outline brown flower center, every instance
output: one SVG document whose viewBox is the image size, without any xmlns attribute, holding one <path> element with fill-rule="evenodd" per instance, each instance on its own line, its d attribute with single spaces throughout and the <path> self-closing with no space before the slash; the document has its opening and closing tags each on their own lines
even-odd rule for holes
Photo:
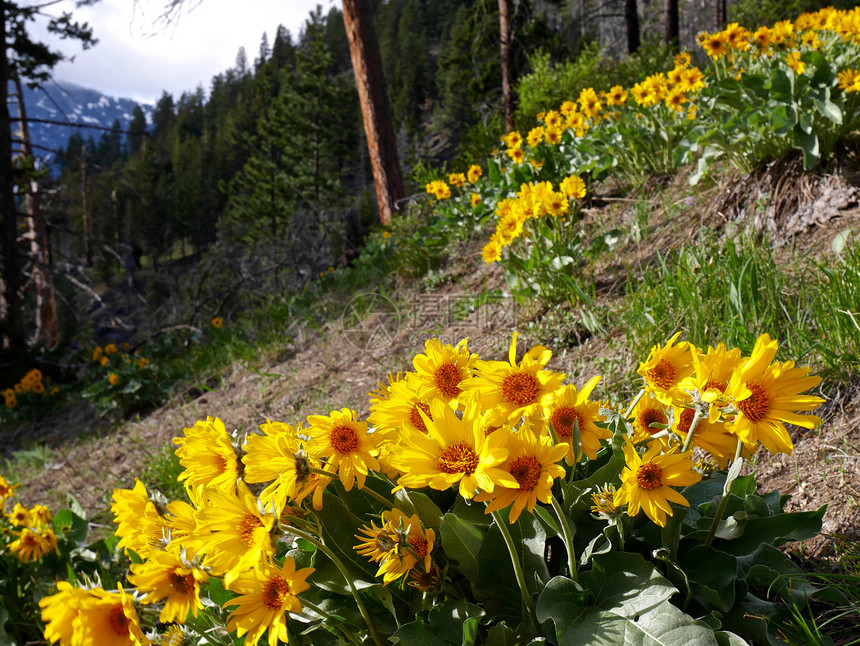
<svg viewBox="0 0 860 646">
<path fill-rule="evenodd" d="M 767 415 L 769 408 L 769 397 L 765 389 L 756 383 L 745 383 L 746 387 L 753 393 L 747 399 L 737 402 L 738 409 L 749 419 L 754 422 L 761 420 Z"/>
<path fill-rule="evenodd" d="M 227 469 L 227 460 L 223 456 L 215 454 L 212 459 L 214 464 L 215 470 L 221 473 L 225 473 Z"/>
<path fill-rule="evenodd" d="M 535 403 L 539 390 L 540 385 L 536 377 L 526 372 L 516 372 L 507 376 L 502 383 L 501 390 L 504 397 L 510 402 L 519 406 L 525 406 Z"/>
<path fill-rule="evenodd" d="M 704 389 L 706 391 L 712 388 L 719 390 L 721 392 L 725 392 L 727 384 L 725 381 L 717 381 L 711 379 L 706 382 Z"/>
<path fill-rule="evenodd" d="M 660 467 L 652 463 L 646 463 L 641 466 L 638 471 L 636 477 L 638 487 L 649 491 L 657 488 L 662 485 L 662 471 Z"/>
<path fill-rule="evenodd" d="M 695 414 L 694 409 L 684 408 L 679 417 L 677 428 L 678 432 L 687 434 L 692 424 Z"/>
<path fill-rule="evenodd" d="M 584 424 L 581 414 L 573 407 L 562 406 L 555 409 L 551 415 L 550 420 L 556 433 L 559 438 L 568 438 L 572 436 L 574 424 L 578 423 L 580 431 L 582 431 Z"/>
<path fill-rule="evenodd" d="M 116 635 L 128 637 L 129 633 L 128 629 L 130 622 L 124 611 L 123 605 L 121 602 L 112 606 L 108 618 L 110 626 L 113 631 Z"/>
<path fill-rule="evenodd" d="M 639 422 L 642 429 L 652 435 L 660 431 L 662 429 L 652 427 L 651 424 L 657 424 L 666 425 L 668 422 L 668 417 L 662 410 L 655 408 L 648 408 L 641 412 L 639 416 Z"/>
<path fill-rule="evenodd" d="M 438 466 L 439 470 L 445 473 L 450 474 L 462 473 L 466 475 L 470 475 L 475 472 L 479 463 L 479 459 L 474 450 L 461 442 L 445 448 L 442 452 L 438 461 Z"/>
<path fill-rule="evenodd" d="M 437 367 L 433 375 L 435 385 L 444 397 L 455 397 L 459 395 L 461 391 L 459 384 L 461 380 L 460 370 L 453 363 L 445 363 Z"/>
<path fill-rule="evenodd" d="M 520 491 L 531 491 L 537 486 L 541 472 L 541 465 L 534 456 L 523 456 L 514 461 L 510 466 L 509 470 L 519 484 Z"/>
<path fill-rule="evenodd" d="M 420 431 L 425 434 L 428 432 L 425 424 L 419 412 L 419 410 L 424 412 L 427 417 L 432 421 L 432 417 L 429 405 L 425 403 L 417 402 L 413 407 L 410 413 L 409 420 L 412 425 Z"/>
<path fill-rule="evenodd" d="M 425 538 L 418 536 L 413 536 L 408 539 L 408 543 L 419 559 L 423 559 L 426 557 L 427 553 L 428 544 Z"/>
<path fill-rule="evenodd" d="M 288 582 L 281 576 L 276 574 L 266 583 L 262 592 L 262 601 L 265 606 L 273 610 L 280 610 L 283 604 L 285 599 L 290 592 L 290 587 Z"/>
<path fill-rule="evenodd" d="M 497 430 L 501 428 L 501 426 L 498 426 L 490 425 L 486 427 L 484 432 L 485 436 L 489 436 L 490 435 Z"/>
<path fill-rule="evenodd" d="M 183 594 L 193 594 L 195 581 L 193 574 L 181 574 L 177 568 L 168 572 L 167 577 L 170 584 L 175 590 Z"/>
<path fill-rule="evenodd" d="M 359 440 L 358 435 L 352 426 L 344 424 L 340 424 L 332 428 L 330 432 L 330 444 L 335 451 L 342 454 L 348 454 L 355 450 L 359 445 Z"/>
<path fill-rule="evenodd" d="M 239 523 L 239 534 L 242 541 L 251 547 L 255 542 L 254 537 L 255 530 L 264 526 L 258 517 L 250 514 L 248 514 L 243 517 Z"/>
<path fill-rule="evenodd" d="M 666 390 L 672 387 L 674 383 L 676 375 L 675 369 L 667 359 L 662 359 L 652 368 L 646 371 L 646 380 L 655 387 Z"/>
</svg>

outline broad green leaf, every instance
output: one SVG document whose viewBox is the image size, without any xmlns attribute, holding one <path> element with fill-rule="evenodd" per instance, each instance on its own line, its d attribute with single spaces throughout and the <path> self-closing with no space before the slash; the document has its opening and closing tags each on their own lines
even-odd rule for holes
<svg viewBox="0 0 860 646">
<path fill-rule="evenodd" d="M 0 646 L 17 646 L 17 642 L 6 632 L 5 627 L 6 623 L 9 618 L 8 611 L 0 604 Z"/>
<path fill-rule="evenodd" d="M 824 101 L 816 99 L 813 99 L 813 103 L 818 111 L 836 125 L 841 125 L 843 120 L 843 115 L 841 109 L 829 99 L 829 90 L 827 91 L 828 96 Z"/>
<path fill-rule="evenodd" d="M 68 532 L 67 536 L 80 546 L 86 539 L 88 529 L 88 525 L 86 520 L 69 509 L 62 509 L 53 516 L 53 527 L 55 532 L 59 535 Z"/>
<path fill-rule="evenodd" d="M 479 565 L 478 555 L 485 538 L 486 529 L 464 521 L 458 516 L 452 513 L 446 513 L 439 528 L 442 548 L 452 567 L 458 572 L 471 581 L 478 581 Z"/>
<path fill-rule="evenodd" d="M 790 541 L 806 540 L 815 537 L 820 530 L 823 516 L 827 506 L 823 506 L 816 511 L 806 512 L 782 513 L 767 517 L 751 518 L 747 521 L 743 537 L 732 540 L 716 540 L 713 546 L 725 552 L 737 556 L 751 554 L 763 544 L 774 545 Z"/>
<path fill-rule="evenodd" d="M 530 513 L 524 511 L 514 524 L 507 524 L 516 550 L 516 556 L 527 575 L 526 579 L 531 593 L 537 593 L 550 578 L 545 559 L 546 534 L 540 522 Z M 480 589 L 495 597 L 501 592 L 505 597 L 511 597 L 511 590 L 517 590 L 511 557 L 498 526 L 494 523 L 490 528 L 478 556 L 479 560 L 478 584 Z M 499 513 L 506 523 L 508 514 L 506 509 Z M 513 600 L 519 606 L 519 598 Z M 507 602 L 510 598 L 500 599 Z"/>
<path fill-rule="evenodd" d="M 424 527 L 432 529 L 438 533 L 442 520 L 443 514 L 437 505 L 425 494 L 420 492 L 401 489 L 394 496 L 395 500 L 402 511 L 407 512 L 409 516 L 416 512 Z"/>
<path fill-rule="evenodd" d="M 774 131 L 774 134 L 781 137 L 787 135 L 795 126 L 798 120 L 796 108 L 793 104 L 778 104 L 770 113 L 770 121 Z"/>
<path fill-rule="evenodd" d="M 686 573 L 693 593 L 706 601 L 710 605 L 724 611 L 728 611 L 735 602 L 735 581 L 738 577 L 738 563 L 735 557 L 709 546 L 697 545 L 681 557 L 680 564 Z"/>
<path fill-rule="evenodd" d="M 425 620 L 420 619 L 403 625 L 389 638 L 392 643 L 404 646 L 449 646 L 449 644 L 436 635 L 432 627 Z"/>
<path fill-rule="evenodd" d="M 362 524 L 337 496 L 326 491 L 324 495 L 324 502 L 323 507 L 318 513 L 320 521 L 321 535 L 324 543 L 343 563 L 354 579 L 371 582 L 375 582 L 376 567 L 369 560 L 357 553 L 354 547 L 359 541 L 355 536 Z M 324 555 L 318 554 L 317 562 L 330 560 Z"/>
</svg>

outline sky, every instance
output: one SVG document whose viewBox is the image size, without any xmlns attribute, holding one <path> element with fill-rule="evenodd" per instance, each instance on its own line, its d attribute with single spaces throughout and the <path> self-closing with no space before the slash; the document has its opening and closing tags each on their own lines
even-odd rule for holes
<svg viewBox="0 0 860 646">
<path fill-rule="evenodd" d="M 32 24 L 32 35 L 75 58 L 73 62 L 62 62 L 55 69 L 53 78 L 98 90 L 107 95 L 154 103 L 165 90 L 178 98 L 183 91 L 194 91 L 200 84 L 208 94 L 212 77 L 234 66 L 239 47 L 244 45 L 250 65 L 258 54 L 262 35 L 266 31 L 271 46 L 279 24 L 283 24 L 295 38 L 316 6 L 321 5 L 325 15 L 333 6 L 340 8 L 340 0 L 186 0 L 181 14 L 168 25 L 158 22 L 167 0 L 102 0 L 93 6 L 76 8 L 72 0 L 64 0 L 48 10 L 55 15 L 68 10 L 79 22 L 88 22 L 100 43 L 86 51 L 72 41 L 62 41 L 46 33 L 41 19 Z"/>
</svg>

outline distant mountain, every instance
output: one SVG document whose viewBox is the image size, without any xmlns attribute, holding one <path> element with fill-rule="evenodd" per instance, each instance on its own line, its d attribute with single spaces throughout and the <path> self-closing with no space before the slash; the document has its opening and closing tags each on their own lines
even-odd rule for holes
<svg viewBox="0 0 860 646">
<path fill-rule="evenodd" d="M 52 165 L 56 158 L 56 151 L 65 148 L 71 135 L 78 128 L 85 139 L 92 137 L 96 142 L 104 131 L 83 126 L 98 126 L 109 128 L 117 118 L 126 129 L 131 121 L 135 105 L 140 105 L 146 115 L 148 125 L 152 120 L 152 106 L 138 103 L 130 99 L 111 97 L 89 88 L 54 80 L 46 83 L 43 88 L 32 90 L 26 87 L 23 91 L 28 118 L 68 122 L 81 125 L 80 127 L 30 122 L 30 132 L 36 155 L 42 158 L 47 165 Z"/>
</svg>

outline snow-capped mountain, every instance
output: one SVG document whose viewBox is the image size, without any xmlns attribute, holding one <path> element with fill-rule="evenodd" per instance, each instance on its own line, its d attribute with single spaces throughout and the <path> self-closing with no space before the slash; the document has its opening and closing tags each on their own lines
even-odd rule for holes
<svg viewBox="0 0 860 646">
<path fill-rule="evenodd" d="M 137 104 L 142 108 L 150 125 L 152 114 L 152 106 L 128 99 L 107 96 L 95 90 L 56 80 L 51 80 L 35 90 L 24 87 L 23 92 L 27 115 L 30 121 L 30 134 L 36 155 L 42 158 L 46 165 L 51 165 L 59 150 L 65 148 L 72 133 L 78 129 L 86 140 L 90 137 L 97 141 L 104 131 L 89 126 L 111 127 L 118 118 L 123 129 L 127 128 L 132 118 L 134 108 Z M 34 122 L 34 118 L 80 125 L 62 125 Z M 14 123 L 16 116 L 13 102 L 10 106 L 10 112 Z"/>
</svg>

